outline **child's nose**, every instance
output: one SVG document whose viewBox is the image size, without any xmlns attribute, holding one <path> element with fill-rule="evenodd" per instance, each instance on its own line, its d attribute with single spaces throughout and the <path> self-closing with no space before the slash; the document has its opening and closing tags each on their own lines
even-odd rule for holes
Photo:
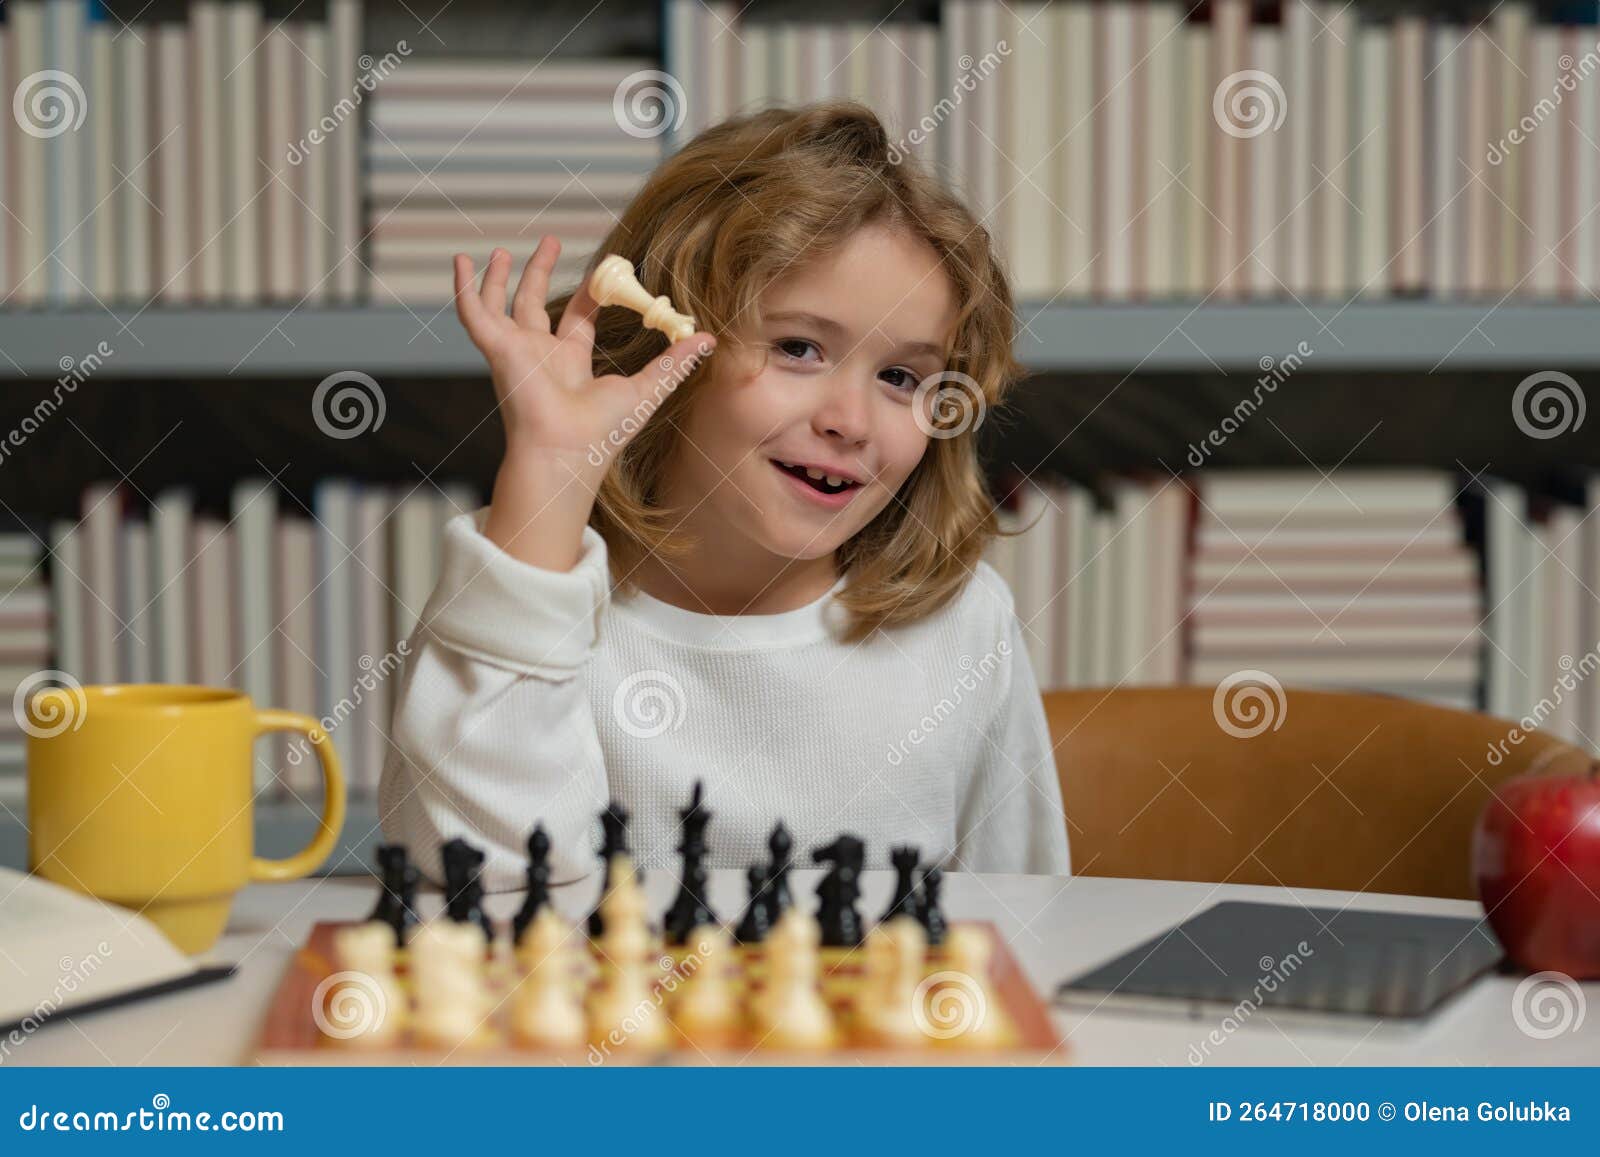
<svg viewBox="0 0 1600 1157">
<path fill-rule="evenodd" d="M 865 441 L 870 425 L 871 384 L 852 372 L 841 370 L 830 375 L 813 418 L 814 428 L 819 432 L 854 442 Z"/>
</svg>

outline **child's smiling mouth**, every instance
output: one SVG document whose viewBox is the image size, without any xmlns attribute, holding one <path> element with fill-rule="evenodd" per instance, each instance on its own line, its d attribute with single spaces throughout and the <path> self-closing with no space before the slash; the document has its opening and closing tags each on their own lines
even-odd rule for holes
<svg viewBox="0 0 1600 1157">
<path fill-rule="evenodd" d="M 836 485 L 829 482 L 827 477 L 811 477 L 805 468 L 797 466 L 788 466 L 776 459 L 769 459 L 774 467 L 788 479 L 788 485 L 800 496 L 819 503 L 831 509 L 838 509 L 846 505 L 861 488 L 861 483 L 849 479 L 843 479 Z"/>
</svg>

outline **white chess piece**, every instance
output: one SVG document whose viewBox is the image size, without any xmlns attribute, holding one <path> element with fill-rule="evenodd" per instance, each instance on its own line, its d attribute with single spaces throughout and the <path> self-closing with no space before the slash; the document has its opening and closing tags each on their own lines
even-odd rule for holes
<svg viewBox="0 0 1600 1157">
<path fill-rule="evenodd" d="M 922 1029 L 917 1014 L 918 989 L 923 977 L 926 954 L 926 932 L 915 918 L 908 915 L 898 915 L 873 932 L 881 934 L 888 948 L 878 950 L 884 958 L 882 978 L 875 1003 L 868 1016 L 870 1030 L 876 1040 L 885 1045 L 912 1046 L 929 1043 L 929 1039 Z"/>
<path fill-rule="evenodd" d="M 551 907 L 543 907 L 525 932 L 518 953 L 522 976 L 513 997 L 512 1021 L 517 1037 L 526 1044 L 539 1048 L 557 1049 L 578 1047 L 584 1042 L 586 1026 L 580 1000 L 572 984 L 571 937 L 574 931 Z"/>
<path fill-rule="evenodd" d="M 677 965 L 682 971 L 692 959 L 695 968 L 686 978 L 672 1009 L 672 1020 L 690 1041 L 700 1045 L 717 1043 L 727 1038 L 737 1026 L 738 1008 L 729 980 L 728 967 L 733 955 L 732 939 L 727 930 L 715 925 L 695 927 L 688 939 L 693 951 Z"/>
<path fill-rule="evenodd" d="M 604 1055 L 612 1051 L 658 1051 L 667 1045 L 667 1019 L 652 991 L 648 974 L 651 939 L 645 916 L 645 898 L 629 856 L 619 853 L 611 859 L 611 886 L 600 903 L 604 931 L 600 939 L 600 980 L 589 996 L 587 1008 L 590 1043 Z"/>
<path fill-rule="evenodd" d="M 440 918 L 426 922 L 417 929 L 408 943 L 415 1001 L 415 1027 L 421 1039 L 435 1046 L 455 1048 L 484 1039 L 490 1003 L 484 976 L 484 958 L 488 943 L 480 926 Z"/>
<path fill-rule="evenodd" d="M 833 1016 L 818 988 L 820 930 L 815 917 L 795 907 L 786 910 L 768 934 L 766 989 L 756 1006 L 763 1047 L 803 1051 L 826 1050 L 837 1042 Z"/>
<path fill-rule="evenodd" d="M 611 884 L 600 904 L 603 927 L 601 946 L 604 953 L 614 961 L 634 963 L 643 961 L 649 952 L 651 939 L 646 916 L 646 898 L 639 883 L 632 859 L 625 853 L 617 853 L 611 860 Z"/>
<path fill-rule="evenodd" d="M 969 924 L 956 924 L 949 929 L 945 943 L 946 969 L 955 975 L 950 992 L 941 997 L 937 988 L 929 995 L 932 1001 L 944 1000 L 948 1006 L 942 1019 L 954 1022 L 948 1027 L 961 1029 L 942 1038 L 941 1043 L 959 1048 L 984 1049 L 998 1047 L 1005 1035 L 990 977 L 991 942 L 981 927 Z"/>
<path fill-rule="evenodd" d="M 691 336 L 697 329 L 694 317 L 676 312 L 668 296 L 652 296 L 638 280 L 633 265 L 618 254 L 607 255 L 598 265 L 589 280 L 590 295 L 602 306 L 622 306 L 641 314 L 645 326 L 665 333 L 670 340 L 675 342 Z"/>
<path fill-rule="evenodd" d="M 371 921 L 339 928 L 334 935 L 334 951 L 341 972 L 349 974 L 329 992 L 326 1036 L 356 1047 L 385 1047 L 395 1043 L 408 1018 L 407 997 L 395 971 L 395 940 L 393 927 L 383 921 Z"/>
</svg>

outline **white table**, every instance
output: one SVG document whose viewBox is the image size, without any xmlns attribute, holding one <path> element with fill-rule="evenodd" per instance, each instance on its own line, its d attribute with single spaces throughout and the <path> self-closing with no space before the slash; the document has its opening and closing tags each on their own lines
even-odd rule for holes
<svg viewBox="0 0 1600 1157">
<path fill-rule="evenodd" d="M 316 920 L 361 918 L 370 911 L 378 890 L 374 879 L 328 878 L 293 883 L 252 885 L 239 895 L 226 935 L 210 956 L 240 965 L 235 978 L 137 1005 L 51 1024 L 13 1051 L 8 1063 L 41 1065 L 112 1064 L 123 1066 L 238 1063 L 247 1056 L 286 964 Z M 1481 910 L 1476 903 L 1298 889 L 1110 879 L 949 874 L 946 878 L 945 907 L 949 917 L 992 919 L 1040 992 L 1048 996 L 1059 980 L 1105 961 L 1219 900 L 1234 899 L 1477 917 Z M 1211 1050 L 1207 1064 L 1314 1065 L 1594 1064 L 1600 1061 L 1600 983 L 1581 986 L 1588 1009 L 1581 1027 L 1549 1039 L 1535 1039 L 1519 1029 L 1511 1013 L 1516 977 L 1489 976 L 1453 1001 L 1419 1029 L 1366 1021 L 1353 1028 L 1299 1025 L 1258 1011 Z M 1101 1009 L 1056 1010 L 1055 1020 L 1077 1064 L 1189 1066 L 1193 1051 L 1219 1023 L 1216 1017 L 1193 1020 Z M 744 891 L 742 872 L 712 872 L 711 901 L 725 919 L 741 908 Z M 894 877 L 886 871 L 865 874 L 862 913 L 873 918 L 887 902 Z M 557 903 L 570 917 L 586 913 L 598 884 L 562 889 Z M 653 873 L 647 884 L 655 910 L 664 910 L 676 885 L 667 873 Z M 489 897 L 490 913 L 507 917 L 521 901 L 516 893 Z M 796 895 L 809 906 L 817 872 L 795 872 Z M 423 897 L 424 914 L 437 909 L 437 895 Z"/>
</svg>

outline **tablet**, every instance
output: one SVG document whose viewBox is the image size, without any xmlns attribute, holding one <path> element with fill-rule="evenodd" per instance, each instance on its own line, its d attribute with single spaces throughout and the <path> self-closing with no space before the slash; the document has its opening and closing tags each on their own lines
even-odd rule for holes
<svg viewBox="0 0 1600 1157">
<path fill-rule="evenodd" d="M 1500 961 L 1503 953 L 1486 924 L 1478 919 L 1231 901 L 1208 908 L 1106 963 L 1059 985 L 1055 999 L 1065 1005 L 1178 1012 L 1198 1017 L 1258 1008 L 1337 1018 L 1422 1018 Z"/>
</svg>

